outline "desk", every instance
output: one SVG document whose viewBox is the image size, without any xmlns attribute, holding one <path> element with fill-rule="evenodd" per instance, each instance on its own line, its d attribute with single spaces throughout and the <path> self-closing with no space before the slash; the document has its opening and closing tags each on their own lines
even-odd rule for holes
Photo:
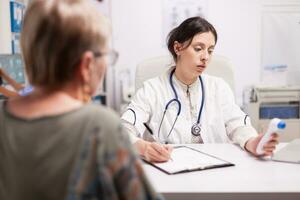
<svg viewBox="0 0 300 200">
<path fill-rule="evenodd" d="M 153 167 L 144 163 L 144 168 L 147 175 L 156 191 L 162 194 L 168 200 L 186 200 L 197 199 L 205 200 L 218 199 L 227 200 L 231 199 L 256 200 L 260 199 L 269 200 L 286 200 L 295 199 L 300 200 L 300 164 L 296 164 L 276 162 L 266 158 L 264 159 L 257 158 L 244 151 L 238 146 L 231 144 L 191 144 L 190 146 L 233 163 L 236 165 L 232 167 L 219 168 L 174 175 L 168 175 Z M 282 148 L 285 144 L 279 144 L 278 149 Z"/>
</svg>

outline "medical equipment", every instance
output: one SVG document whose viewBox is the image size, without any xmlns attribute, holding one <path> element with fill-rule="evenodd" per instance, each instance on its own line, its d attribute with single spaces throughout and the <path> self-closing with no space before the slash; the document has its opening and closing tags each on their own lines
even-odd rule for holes
<svg viewBox="0 0 300 200">
<path fill-rule="evenodd" d="M 131 111 L 133 113 L 134 119 L 133 123 L 131 124 L 135 125 L 136 123 L 136 115 L 135 111 L 131 108 L 128 108 L 127 111 Z"/>
<path fill-rule="evenodd" d="M 163 122 L 166 115 L 166 113 L 168 109 L 171 104 L 177 104 L 178 108 L 177 109 L 176 117 L 172 125 L 170 130 L 167 134 L 167 136 L 165 140 L 165 143 L 167 143 L 169 137 L 174 127 L 181 112 L 181 103 L 178 98 L 178 95 L 173 83 L 173 78 L 172 80 L 175 71 L 175 67 L 171 72 L 169 78 L 169 83 L 174 94 L 174 98 L 168 101 L 166 104 L 161 121 L 160 122 L 158 130 L 158 137 L 160 140 L 160 132 L 162 125 Z M 200 136 L 201 132 L 201 126 L 200 122 L 202 111 L 204 106 L 204 102 L 205 96 L 204 85 L 201 76 L 199 76 L 199 78 L 201 85 L 202 94 L 201 103 L 199 111 L 197 120 L 195 124 L 191 127 L 191 133 L 195 136 Z M 135 112 L 132 108 L 128 108 L 127 111 L 131 111 L 133 113 L 134 117 L 134 122 L 131 124 L 135 125 L 135 122 L 137 117 Z"/>
<path fill-rule="evenodd" d="M 256 152 L 259 154 L 263 154 L 264 152 L 263 147 L 267 141 L 268 142 L 270 139 L 272 134 L 275 133 L 279 134 L 283 132 L 280 132 L 280 130 L 284 129 L 286 126 L 285 122 L 277 118 L 275 118 L 270 121 L 269 126 L 267 130 L 257 146 Z"/>
<path fill-rule="evenodd" d="M 160 123 L 158 131 L 158 138 L 161 138 L 159 137 L 161 126 L 162 124 L 167 110 L 170 104 L 174 102 L 175 102 L 178 104 L 178 108 L 177 115 L 167 136 L 168 139 L 172 131 L 173 130 L 178 117 L 180 115 L 181 111 L 181 104 L 178 98 L 178 96 L 175 88 L 173 82 L 172 78 L 174 74 L 175 70 L 175 67 L 171 72 L 169 78 L 170 85 L 173 91 L 175 98 L 171 99 L 166 105 L 161 122 Z M 197 121 L 191 128 L 191 133 L 195 136 L 200 136 L 201 128 L 200 120 L 204 104 L 205 95 L 203 83 L 201 76 L 199 76 L 199 78 L 201 85 L 202 94 L 200 110 L 199 111 Z"/>
<path fill-rule="evenodd" d="M 244 109 L 246 113 L 250 116 L 252 125 L 255 127 L 258 132 L 265 132 L 271 119 L 274 118 L 279 118 L 285 121 L 286 125 L 285 134 L 281 135 L 279 139 L 282 142 L 288 142 L 292 140 L 300 137 L 300 115 L 299 117 L 300 109 L 300 86 L 272 87 L 255 86 L 251 88 L 249 98 L 244 105 Z"/>
<path fill-rule="evenodd" d="M 291 142 L 278 151 L 276 151 L 272 158 L 272 160 L 276 161 L 285 162 L 296 163 L 300 164 L 300 139 L 296 139 Z"/>
</svg>

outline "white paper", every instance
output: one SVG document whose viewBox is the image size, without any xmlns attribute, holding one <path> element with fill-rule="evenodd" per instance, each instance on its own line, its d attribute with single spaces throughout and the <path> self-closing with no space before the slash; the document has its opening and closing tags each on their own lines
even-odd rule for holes
<svg viewBox="0 0 300 200">
<path fill-rule="evenodd" d="M 171 155 L 171 159 L 167 162 L 163 163 L 154 163 L 154 165 L 170 173 L 174 173 L 187 170 L 203 169 L 211 166 L 227 164 L 227 162 L 216 158 L 206 154 L 192 149 L 187 147 L 180 147 L 178 148 L 174 148 Z"/>
</svg>

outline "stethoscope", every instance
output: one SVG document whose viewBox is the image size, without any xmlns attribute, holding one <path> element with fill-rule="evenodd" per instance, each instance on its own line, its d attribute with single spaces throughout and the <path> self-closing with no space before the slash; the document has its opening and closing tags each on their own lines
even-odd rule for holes
<svg viewBox="0 0 300 200">
<path fill-rule="evenodd" d="M 172 103 L 176 103 L 178 107 L 176 117 L 168 134 L 167 135 L 167 141 L 174 127 L 181 112 L 181 103 L 178 98 L 178 95 L 173 83 L 173 76 L 175 71 L 175 67 L 171 72 L 169 77 L 169 81 L 170 85 L 175 97 L 169 101 L 167 103 L 165 107 L 161 122 L 160 123 L 158 131 L 158 138 L 160 138 L 160 133 L 161 127 L 167 111 L 169 107 Z M 200 136 L 201 134 L 201 126 L 200 122 L 201 116 L 203 110 L 205 97 L 205 93 L 203 81 L 200 75 L 199 78 L 201 85 L 202 94 L 200 110 L 199 111 L 197 121 L 191 128 L 191 133 L 195 136 Z M 135 111 L 131 108 L 128 108 L 127 111 L 131 111 L 133 113 L 134 117 L 133 125 L 137 124 L 136 123 L 136 115 Z"/>
<path fill-rule="evenodd" d="M 162 119 L 159 126 L 158 133 L 158 138 L 160 138 L 160 130 L 165 116 L 169 106 L 173 103 L 176 103 L 178 106 L 177 114 L 175 119 L 169 132 L 167 136 L 168 139 L 174 127 L 181 112 L 181 103 L 178 98 L 178 95 L 174 86 L 173 81 L 173 76 L 175 71 L 175 67 L 171 72 L 169 78 L 169 82 L 172 90 L 174 94 L 175 98 L 172 99 L 166 104 L 165 109 L 163 114 Z M 200 110 L 199 109 L 197 121 L 191 128 L 191 133 L 195 136 L 200 136 L 201 134 L 201 126 L 200 122 L 201 116 L 203 110 L 205 97 L 205 93 L 203 81 L 200 75 L 199 78 L 201 85 L 202 94 Z"/>
<path fill-rule="evenodd" d="M 177 93 L 173 83 L 173 78 L 172 80 L 175 70 L 176 69 L 173 69 L 170 74 L 169 78 L 169 82 L 172 90 L 174 94 L 175 98 L 174 98 L 167 102 L 166 106 L 165 107 L 161 122 L 160 123 L 158 131 L 158 138 L 160 138 L 160 130 L 165 116 L 169 106 L 173 103 L 176 103 L 178 106 L 176 117 L 168 134 L 167 137 L 166 143 L 172 131 L 173 130 L 179 115 L 180 115 L 181 111 L 181 102 L 179 101 Z M 201 104 L 198 114 L 197 122 L 191 127 L 191 133 L 195 136 L 200 136 L 201 134 L 201 126 L 200 122 L 201 116 L 203 110 L 205 97 L 205 93 L 203 81 L 200 75 L 199 77 L 199 81 L 200 79 L 202 93 Z M 131 108 L 128 108 L 127 111 L 131 111 L 132 112 L 134 116 L 134 120 L 133 125 L 135 125 L 137 119 L 135 111 Z M 244 120 L 244 125 L 247 125 L 247 118 L 249 118 L 249 116 L 247 115 L 245 115 Z"/>
<path fill-rule="evenodd" d="M 129 108 L 125 111 L 128 112 L 126 111 L 131 111 L 133 113 L 134 119 L 133 123 L 132 123 L 134 127 L 136 123 L 136 115 L 135 111 L 131 108 Z"/>
</svg>

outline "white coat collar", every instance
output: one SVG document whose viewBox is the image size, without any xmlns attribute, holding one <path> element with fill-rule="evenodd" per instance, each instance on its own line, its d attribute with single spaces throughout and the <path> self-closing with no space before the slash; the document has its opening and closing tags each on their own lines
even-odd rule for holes
<svg viewBox="0 0 300 200">
<path fill-rule="evenodd" d="M 197 78 L 192 84 L 188 85 L 187 85 L 183 83 L 176 77 L 175 73 L 174 72 L 172 79 L 173 77 L 174 82 L 180 86 L 184 91 L 187 91 L 188 87 L 190 91 L 191 90 L 196 89 L 199 84 L 199 78 Z M 170 74 L 175 67 L 172 67 L 169 72 L 169 76 Z"/>
</svg>

